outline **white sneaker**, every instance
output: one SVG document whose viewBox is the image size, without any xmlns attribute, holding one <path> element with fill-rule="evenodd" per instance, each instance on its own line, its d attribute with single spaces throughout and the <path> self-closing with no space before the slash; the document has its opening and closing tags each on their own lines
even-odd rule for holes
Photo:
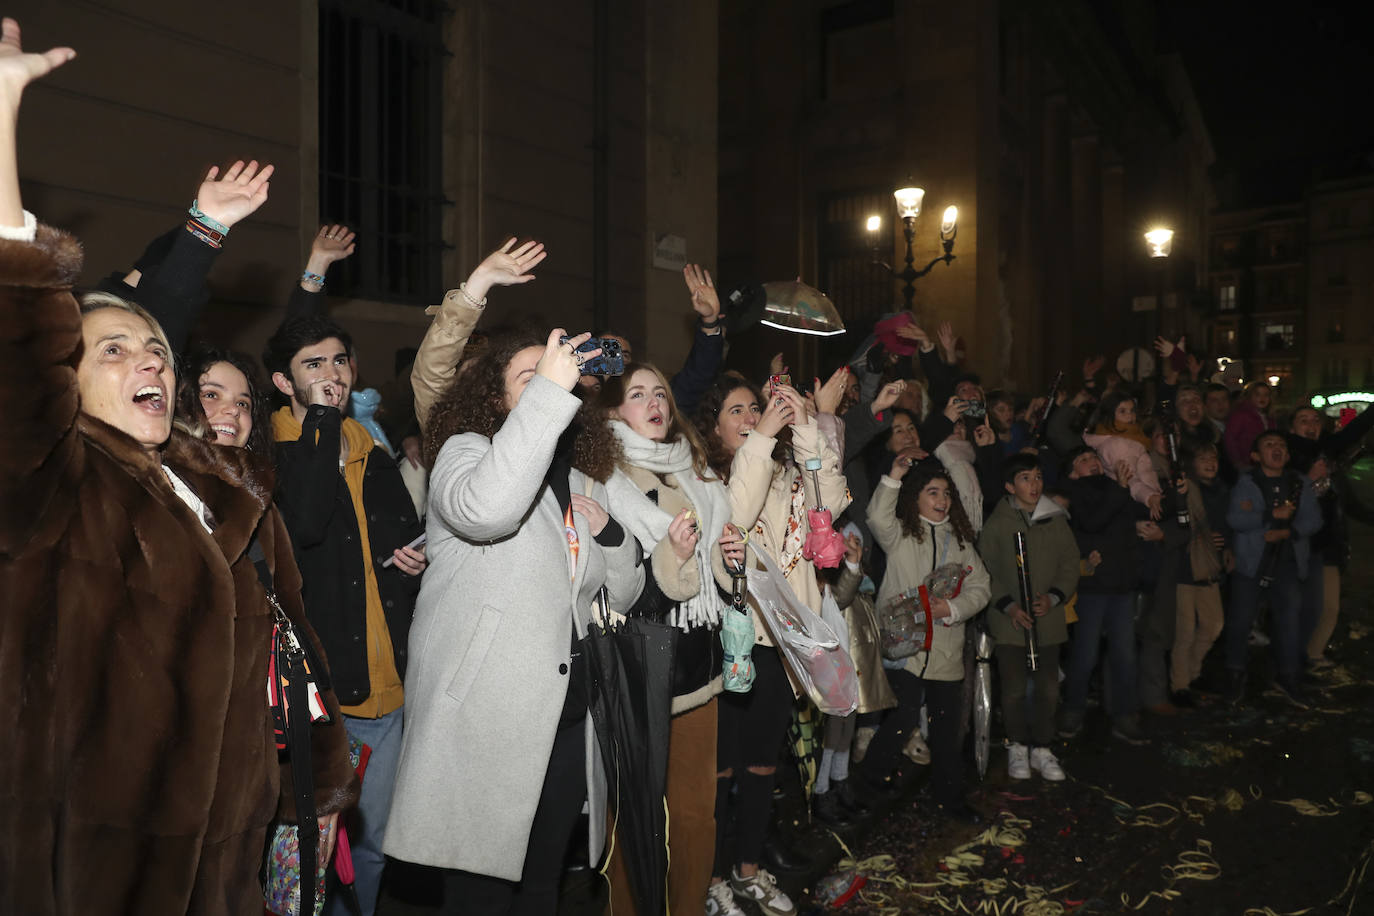
<svg viewBox="0 0 1374 916">
<path fill-rule="evenodd" d="M 1025 745 L 1013 743 L 1009 747 L 1008 774 L 1010 778 L 1021 780 L 1030 779 L 1031 773 L 1028 758 L 1028 750 Z"/>
<path fill-rule="evenodd" d="M 1037 747 L 1031 750 L 1029 758 L 1029 767 L 1039 773 L 1042 778 L 1048 781 L 1062 781 L 1067 777 L 1055 756 L 1047 747 Z"/>
<path fill-rule="evenodd" d="M 778 888 L 774 877 L 765 869 L 760 867 L 754 876 L 746 878 L 733 869 L 730 885 L 736 895 L 753 902 L 765 916 L 795 916 L 796 908 L 788 896 Z"/>
<path fill-rule="evenodd" d="M 709 886 L 707 893 L 705 911 L 706 916 L 746 916 L 743 910 L 736 902 L 729 882 L 723 882 Z"/>
<path fill-rule="evenodd" d="M 851 753 L 851 762 L 856 764 L 862 762 L 871 743 L 875 736 L 877 731 L 876 727 L 864 726 L 856 730 Z"/>
<path fill-rule="evenodd" d="M 910 737 L 903 749 L 903 754 L 914 763 L 921 765 L 928 765 L 931 761 L 931 752 L 928 745 L 919 729 L 913 729 Z"/>
</svg>

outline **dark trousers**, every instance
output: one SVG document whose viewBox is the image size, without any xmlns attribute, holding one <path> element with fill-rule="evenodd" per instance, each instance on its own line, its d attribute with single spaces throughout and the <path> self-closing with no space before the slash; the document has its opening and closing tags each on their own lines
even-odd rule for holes
<svg viewBox="0 0 1374 916">
<path fill-rule="evenodd" d="M 1266 596 L 1270 608 L 1271 642 L 1278 678 L 1286 683 L 1295 683 L 1301 670 L 1303 646 L 1301 639 L 1302 584 L 1299 580 L 1296 559 L 1286 558 L 1279 563 L 1272 583 L 1268 589 L 1261 589 L 1258 579 L 1235 572 L 1231 578 L 1231 592 L 1226 614 L 1225 651 L 1226 668 L 1233 673 L 1244 673 L 1247 667 L 1250 634 L 1260 603 Z"/>
<path fill-rule="evenodd" d="M 1001 699 L 1006 737 L 1011 743 L 1047 747 L 1055 738 L 1055 715 L 1059 697 L 1059 645 L 1040 645 L 1038 669 L 1033 675 L 1027 668 L 1025 647 L 1016 645 L 996 645 L 995 652 L 1001 684 Z M 1027 682 L 1033 683 L 1033 697 L 1027 702 Z M 1030 708 L 1029 721 L 1027 714 L 1028 704 Z"/>
<path fill-rule="evenodd" d="M 550 916 L 558 911 L 559 888 L 567 852 L 586 797 L 585 750 L 585 721 L 580 721 L 558 729 L 528 841 L 522 880 L 516 883 L 489 876 L 456 870 L 448 871 L 445 876 L 443 915 L 452 916 Z M 455 825 L 455 829 L 481 830 L 481 825 Z"/>
<path fill-rule="evenodd" d="M 1074 632 L 1064 700 L 1065 709 L 1080 713 L 1085 709 L 1090 679 L 1097 664 L 1101 639 L 1105 635 L 1108 646 L 1109 670 L 1108 712 L 1114 719 L 1134 715 L 1138 709 L 1136 697 L 1136 655 L 1134 613 L 1134 593 L 1080 593 L 1075 606 L 1079 619 Z"/>
<path fill-rule="evenodd" d="M 718 777 L 715 814 L 717 839 L 713 877 L 728 878 L 731 866 L 758 863 L 771 817 L 774 775 L 749 772 L 749 767 L 765 768 L 776 766 L 782 741 L 791 720 L 794 697 L 781 657 L 775 648 L 756 644 L 751 652 L 756 672 L 755 682 L 749 692 L 742 694 L 727 692 L 720 695 L 717 722 L 717 772 L 732 771 L 732 777 Z M 734 824 L 734 849 L 729 849 L 727 842 L 731 820 Z M 731 789 L 732 783 L 736 790 L 731 811 Z"/>
<path fill-rule="evenodd" d="M 919 724 L 922 704 L 927 707 L 931 756 L 931 793 L 936 802 L 945 806 L 958 805 L 963 802 L 962 775 L 962 759 L 959 736 L 962 713 L 962 681 L 939 681 L 919 678 L 904 669 L 886 672 L 899 705 L 888 713 L 868 750 L 863 767 L 871 773 L 884 777 L 898 766 L 903 747 Z"/>
</svg>

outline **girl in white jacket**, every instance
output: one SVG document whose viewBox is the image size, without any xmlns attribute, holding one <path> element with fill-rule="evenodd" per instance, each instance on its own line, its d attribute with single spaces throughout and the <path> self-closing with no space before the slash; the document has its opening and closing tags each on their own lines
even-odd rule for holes
<svg viewBox="0 0 1374 916">
<path fill-rule="evenodd" d="M 964 624 L 984 609 L 990 597 L 989 575 L 974 548 L 975 534 L 948 472 L 936 461 L 915 462 L 913 454 L 901 453 L 875 489 L 866 518 L 875 538 L 888 554 L 888 565 L 877 596 L 880 611 L 901 594 L 915 595 L 934 570 L 956 564 L 964 576 L 956 593 L 949 597 L 929 596 L 933 634 L 930 648 L 910 655 L 902 669 L 888 671 L 889 680 L 900 705 L 887 716 L 868 751 L 865 767 L 875 778 L 882 779 L 896 767 L 902 746 L 918 723 L 922 703 L 927 704 L 932 758 L 931 788 L 934 799 L 944 815 L 977 822 L 979 815 L 964 802 L 958 737 L 962 711 Z"/>
</svg>

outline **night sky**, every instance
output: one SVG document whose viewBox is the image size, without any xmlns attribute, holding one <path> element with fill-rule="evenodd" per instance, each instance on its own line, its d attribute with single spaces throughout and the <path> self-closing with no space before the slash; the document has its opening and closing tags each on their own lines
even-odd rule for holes
<svg viewBox="0 0 1374 916">
<path fill-rule="evenodd" d="M 1312 176 L 1335 177 L 1374 172 L 1374 119 L 1370 112 L 1374 93 L 1374 4 L 1322 0 L 1274 7 L 1250 3 L 1169 1 L 1161 3 L 1161 49 L 1182 52 L 1218 155 L 1214 173 L 1224 208 L 1299 199 Z"/>
</svg>

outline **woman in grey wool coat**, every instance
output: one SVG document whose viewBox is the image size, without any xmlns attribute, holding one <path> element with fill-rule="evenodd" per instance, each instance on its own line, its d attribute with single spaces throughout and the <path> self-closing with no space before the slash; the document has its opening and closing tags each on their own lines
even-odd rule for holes
<svg viewBox="0 0 1374 916">
<path fill-rule="evenodd" d="M 430 566 L 419 596 L 410 637 L 405 734 L 384 850 L 395 858 L 446 869 L 444 913 L 554 913 L 564 854 L 585 800 L 590 802 L 588 853 L 597 862 L 604 840 L 606 785 L 587 709 L 585 666 L 578 652 L 597 592 L 604 585 L 613 611 L 628 609 L 645 581 L 637 543 L 606 513 L 604 485 L 621 453 L 604 420 L 572 394 L 584 356 L 573 349 L 589 337 L 584 334 L 560 345 L 558 328 L 544 342 L 516 336 L 497 341 L 455 380 L 429 417 L 425 445 L 431 468 L 427 530 Z"/>
</svg>

